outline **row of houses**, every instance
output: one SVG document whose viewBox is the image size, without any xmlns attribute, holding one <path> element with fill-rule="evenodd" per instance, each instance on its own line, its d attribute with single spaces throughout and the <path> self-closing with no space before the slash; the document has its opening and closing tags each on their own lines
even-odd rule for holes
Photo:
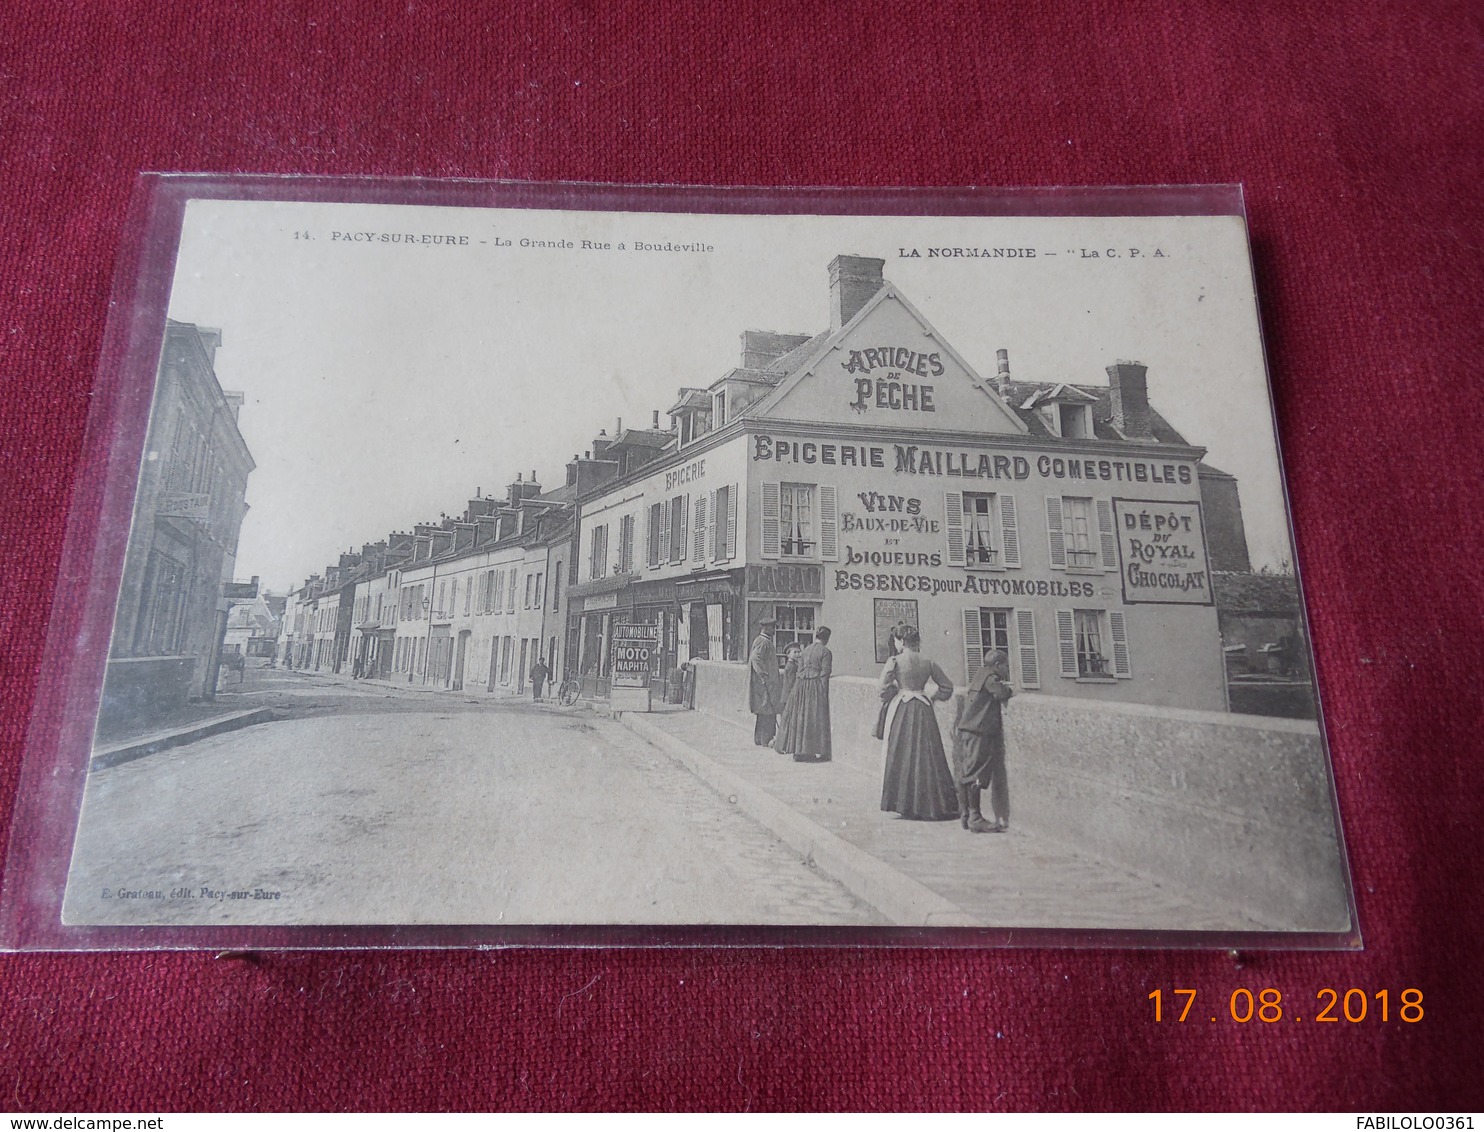
<svg viewBox="0 0 1484 1132">
<path fill-rule="evenodd" d="M 419 525 L 344 555 L 290 595 L 285 613 L 284 660 L 292 665 L 451 688 L 521 691 L 537 657 L 559 678 L 578 674 L 588 695 L 607 695 L 611 643 L 620 625 L 653 625 L 652 689 L 668 693 L 690 659 L 742 661 L 761 624 L 773 621 L 780 646 L 805 642 L 823 623 L 831 626 L 836 675 L 874 675 L 886 657 L 893 626 L 915 625 L 927 650 L 957 681 L 969 678 L 994 648 L 1012 657 L 1012 679 L 1021 689 L 1189 708 L 1226 709 L 1228 676 L 1215 575 L 1250 572 L 1238 485 L 1148 403 L 1146 366 L 1114 361 L 1098 383 L 1013 378 L 1003 349 L 985 377 L 883 276 L 884 260 L 842 254 L 829 264 L 829 326 L 816 333 L 742 332 L 739 364 L 712 380 L 682 387 L 664 425 L 600 432 L 553 491 L 519 475 L 503 497 L 474 496 L 461 515 Z"/>
</svg>

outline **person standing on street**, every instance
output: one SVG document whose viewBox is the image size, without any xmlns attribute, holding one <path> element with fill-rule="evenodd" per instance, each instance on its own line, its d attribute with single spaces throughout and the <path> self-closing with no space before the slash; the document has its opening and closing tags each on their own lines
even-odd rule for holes
<svg viewBox="0 0 1484 1132">
<path fill-rule="evenodd" d="M 826 626 L 816 630 L 815 641 L 804 650 L 799 660 L 797 684 L 793 693 L 786 702 L 774 749 L 791 754 L 797 762 L 829 762 L 832 754 L 829 689 L 832 672 L 832 654 L 827 645 L 832 632 Z"/>
<path fill-rule="evenodd" d="M 769 746 L 776 733 L 777 715 L 781 705 L 781 691 L 777 653 L 774 645 L 775 619 L 770 617 L 760 622 L 758 635 L 752 644 L 749 656 L 749 711 L 755 715 L 754 743 L 759 746 Z"/>
<path fill-rule="evenodd" d="M 1004 651 L 995 649 L 985 657 L 983 665 L 968 684 L 956 723 L 954 751 L 957 772 L 961 823 L 963 828 L 975 833 L 1008 831 L 1009 808 L 1002 709 L 1013 693 L 1009 685 L 1009 659 Z M 989 789 L 994 822 L 986 821 L 980 808 L 983 789 Z"/>
<path fill-rule="evenodd" d="M 530 670 L 530 676 L 534 702 L 541 702 L 543 690 L 550 673 L 542 658 L 538 658 L 536 663 Z"/>
<path fill-rule="evenodd" d="M 941 821 L 959 817 L 955 777 L 950 770 L 932 704 L 934 700 L 947 701 L 953 697 L 953 685 L 940 666 L 922 656 L 919 630 L 908 626 L 902 636 L 903 651 L 885 663 L 880 686 L 893 691 L 885 726 L 885 771 L 880 808 L 910 820 Z M 931 698 L 925 690 L 930 680 L 936 688 Z"/>
</svg>

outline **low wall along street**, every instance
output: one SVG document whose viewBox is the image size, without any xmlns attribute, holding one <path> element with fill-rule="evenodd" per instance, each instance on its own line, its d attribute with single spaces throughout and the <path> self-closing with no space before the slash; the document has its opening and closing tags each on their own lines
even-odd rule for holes
<svg viewBox="0 0 1484 1132">
<path fill-rule="evenodd" d="M 1250 914 L 1253 930 L 1344 931 L 1350 923 L 1322 744 L 1313 722 L 1082 700 L 1022 692 L 1006 708 L 1007 754 L 1013 825 L 1188 889 L 1196 889 Z M 830 684 L 835 759 L 877 775 L 882 774 L 882 744 L 870 736 L 879 705 L 875 681 L 837 676 Z M 748 726 L 746 665 L 696 660 L 695 709 Z M 954 705 L 938 704 L 937 714 L 947 750 Z"/>
</svg>

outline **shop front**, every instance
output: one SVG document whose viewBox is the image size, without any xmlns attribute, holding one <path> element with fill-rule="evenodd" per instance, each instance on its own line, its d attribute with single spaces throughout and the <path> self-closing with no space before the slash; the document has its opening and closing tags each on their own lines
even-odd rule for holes
<svg viewBox="0 0 1484 1132">
<path fill-rule="evenodd" d="M 657 700 L 677 699 L 683 686 L 682 666 L 692 659 L 741 659 L 746 648 L 740 637 L 744 572 L 739 570 L 705 572 L 682 578 L 637 580 L 632 578 L 612 579 L 574 587 L 570 598 L 583 696 L 606 698 L 610 691 L 613 665 L 611 651 L 616 627 L 623 625 L 653 626 L 654 647 L 650 651 L 650 691 Z"/>
</svg>

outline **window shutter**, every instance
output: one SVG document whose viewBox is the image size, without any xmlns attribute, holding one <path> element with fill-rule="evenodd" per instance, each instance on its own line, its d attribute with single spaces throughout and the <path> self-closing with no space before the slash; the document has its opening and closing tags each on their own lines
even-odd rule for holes
<svg viewBox="0 0 1484 1132">
<path fill-rule="evenodd" d="M 838 561 L 838 531 L 837 488 L 833 485 L 821 485 L 819 489 L 820 507 L 820 553 L 823 561 Z"/>
<path fill-rule="evenodd" d="M 1035 623 L 1033 611 L 1028 609 L 1019 609 L 1014 611 L 1020 667 L 1021 685 L 1026 688 L 1040 688 L 1039 663 L 1035 635 Z"/>
<path fill-rule="evenodd" d="M 667 503 L 661 507 L 659 518 L 659 546 L 658 563 L 662 566 L 670 561 L 670 553 L 671 508 L 674 503 Z"/>
<path fill-rule="evenodd" d="M 710 503 L 711 525 L 709 551 L 706 558 L 713 563 L 719 561 L 718 543 L 724 536 L 726 516 L 722 512 L 722 504 L 721 489 L 710 493 Z"/>
<path fill-rule="evenodd" d="M 726 557 L 728 561 L 738 556 L 737 542 L 737 516 L 739 485 L 735 484 L 729 486 L 727 493 L 727 516 Z"/>
<path fill-rule="evenodd" d="M 682 495 L 677 498 L 677 502 L 680 518 L 679 543 L 678 547 L 672 547 L 672 552 L 677 560 L 682 561 L 686 560 L 688 548 L 689 510 L 689 495 Z"/>
<path fill-rule="evenodd" d="M 1126 632 L 1125 615 L 1123 611 L 1109 611 L 1110 634 L 1113 648 L 1114 674 L 1119 678 L 1131 678 L 1130 658 Z"/>
<path fill-rule="evenodd" d="M 962 611 L 966 680 L 971 681 L 983 664 L 983 652 L 980 615 L 978 608 L 967 608 Z"/>
<path fill-rule="evenodd" d="M 706 560 L 708 505 L 708 492 L 697 492 L 694 498 L 695 524 L 694 558 L 697 564 L 704 564 Z"/>
<path fill-rule="evenodd" d="M 1048 496 L 1046 500 L 1047 524 L 1051 567 L 1064 569 L 1066 565 L 1066 554 L 1063 527 L 1062 502 L 1059 496 Z"/>
<path fill-rule="evenodd" d="M 762 487 L 762 523 L 761 558 L 775 560 L 779 558 L 781 553 L 781 507 L 780 484 L 775 482 L 763 482 Z"/>
<path fill-rule="evenodd" d="M 1074 611 L 1059 608 L 1056 612 L 1061 670 L 1061 676 L 1075 678 L 1078 674 L 1076 650 Z"/>
<path fill-rule="evenodd" d="M 518 584 L 518 567 L 512 567 L 510 571 L 509 586 L 507 596 L 507 612 L 515 612 L 516 595 Z"/>
<path fill-rule="evenodd" d="M 1018 535 L 1017 513 L 1014 497 L 1003 493 L 998 496 L 1001 525 L 1001 563 L 1005 568 L 1019 568 L 1021 564 Z"/>
<path fill-rule="evenodd" d="M 961 492 L 945 492 L 945 530 L 947 541 L 947 565 L 962 567 L 966 564 L 965 538 L 963 518 L 963 496 Z"/>
<path fill-rule="evenodd" d="M 1101 546 L 1102 565 L 1105 571 L 1117 571 L 1117 547 L 1113 513 L 1110 500 L 1096 500 L 1096 506 Z"/>
</svg>

